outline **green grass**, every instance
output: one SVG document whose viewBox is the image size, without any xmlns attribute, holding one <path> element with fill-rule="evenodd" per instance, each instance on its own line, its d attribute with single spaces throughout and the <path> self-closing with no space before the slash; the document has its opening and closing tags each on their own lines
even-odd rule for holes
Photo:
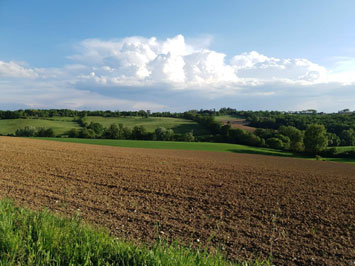
<svg viewBox="0 0 355 266">
<path fill-rule="evenodd" d="M 116 265 L 232 265 L 237 264 L 227 261 L 219 254 L 212 255 L 205 251 L 195 250 L 175 244 L 169 245 L 159 241 L 152 247 L 134 245 L 128 242 L 111 237 L 106 230 L 88 225 L 77 218 L 68 219 L 55 216 L 47 211 L 34 212 L 28 209 L 16 207 L 11 201 L 1 199 L 0 204 L 0 265 Z M 254 261 L 250 263 L 244 262 L 239 265 L 270 265 L 269 261 Z"/>
<path fill-rule="evenodd" d="M 308 156 L 285 151 L 278 150 L 267 148 L 255 147 L 236 144 L 201 142 L 184 142 L 162 141 L 125 140 L 96 139 L 66 138 L 35 138 L 45 140 L 65 142 L 76 143 L 100 145 L 111 146 L 134 148 L 166 149 L 183 150 L 205 151 L 218 152 L 227 152 L 240 153 L 255 154 L 286 157 L 315 160 L 315 156 Z M 355 163 L 355 159 L 341 158 L 322 158 L 320 160 L 347 163 Z"/>
<path fill-rule="evenodd" d="M 355 146 L 338 146 L 340 147 L 336 147 L 337 154 L 338 153 L 339 153 L 347 151 L 355 150 Z"/>
<path fill-rule="evenodd" d="M 295 157 L 294 153 L 265 148 L 254 147 L 242 145 L 222 143 L 196 142 L 184 142 L 162 141 L 154 141 L 132 140 L 120 140 L 98 139 L 91 139 L 69 138 L 41 138 L 39 139 L 67 142 L 102 145 L 123 147 L 138 148 L 164 149 L 187 150 L 205 151 L 222 152 L 248 153 L 281 156 L 291 157 Z"/>
<path fill-rule="evenodd" d="M 0 134 L 4 135 L 11 134 L 15 134 L 16 130 L 23 128 L 27 126 L 32 126 L 37 128 L 41 127 L 48 128 L 53 128 L 55 135 L 59 135 L 64 134 L 68 131 L 73 128 L 79 128 L 79 126 L 76 122 L 72 122 L 73 118 L 62 119 L 56 118 L 52 118 L 50 119 L 12 119 L 0 120 Z"/>
<path fill-rule="evenodd" d="M 135 126 L 144 126 L 148 132 L 154 132 L 155 129 L 159 127 L 164 127 L 169 129 L 173 129 L 175 133 L 185 133 L 189 132 L 193 129 L 194 135 L 199 135 L 208 134 L 208 131 L 205 130 L 199 125 L 195 122 L 189 120 L 176 118 L 160 117 L 147 117 L 149 118 L 141 117 L 108 117 L 92 116 L 88 116 L 86 121 L 90 123 L 90 122 L 94 122 L 102 124 L 105 128 L 115 123 L 116 124 L 122 123 L 126 127 L 132 128 Z"/>
</svg>

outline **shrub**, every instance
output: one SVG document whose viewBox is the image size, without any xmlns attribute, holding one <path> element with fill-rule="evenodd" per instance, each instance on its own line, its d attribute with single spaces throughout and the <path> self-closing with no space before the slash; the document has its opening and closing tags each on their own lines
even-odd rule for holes
<svg viewBox="0 0 355 266">
<path fill-rule="evenodd" d="M 281 139 L 277 138 L 270 138 L 266 140 L 266 145 L 271 148 L 276 149 L 282 149 L 284 146 L 284 144 Z"/>
<path fill-rule="evenodd" d="M 27 126 L 21 129 L 17 129 L 15 135 L 18 136 L 28 137 L 32 137 L 36 136 L 37 130 L 35 127 L 29 126 Z"/>
<path fill-rule="evenodd" d="M 335 157 L 337 157 L 336 152 L 337 154 L 337 152 L 336 148 L 332 147 L 333 148 L 328 148 L 324 150 L 321 152 L 320 153 L 321 156 L 330 158 Z"/>
<path fill-rule="evenodd" d="M 68 136 L 71 138 L 75 138 L 79 137 L 79 131 L 76 129 L 75 128 L 71 129 L 68 133 Z"/>
<path fill-rule="evenodd" d="M 190 142 L 196 141 L 195 140 L 195 138 L 192 131 L 191 132 L 185 133 L 183 136 L 183 141 Z"/>
<path fill-rule="evenodd" d="M 174 131 L 171 129 L 167 129 L 163 127 L 160 127 L 156 129 L 154 133 L 153 139 L 156 140 L 166 141 L 173 140 L 174 135 Z"/>
</svg>

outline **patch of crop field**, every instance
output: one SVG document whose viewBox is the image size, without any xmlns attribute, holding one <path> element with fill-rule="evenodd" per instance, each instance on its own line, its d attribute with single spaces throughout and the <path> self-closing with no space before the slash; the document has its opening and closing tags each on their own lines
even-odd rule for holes
<svg viewBox="0 0 355 266">
<path fill-rule="evenodd" d="M 215 119 L 218 121 L 227 120 L 240 119 L 244 119 L 243 117 L 228 115 L 221 115 L 219 116 L 215 116 Z"/>
<path fill-rule="evenodd" d="M 271 258 L 276 265 L 350 265 L 355 259 L 355 165 L 248 154 L 204 152 L 198 151 L 138 149 L 46 141 L 35 139 L 0 137 L 0 196 L 14 199 L 17 204 L 35 209 L 46 207 L 55 212 L 70 216 L 77 214 L 88 222 L 105 226 L 112 234 L 135 242 L 155 243 L 157 238 L 176 241 L 188 245 L 192 242 L 197 247 L 209 247 L 210 251 L 218 249 L 226 253 L 229 259 L 262 258 Z"/>
<path fill-rule="evenodd" d="M 256 129 L 256 128 L 248 126 L 246 120 L 243 118 L 234 117 L 234 116 L 225 115 L 223 116 L 216 116 L 216 120 L 221 122 L 224 124 L 230 123 L 232 128 L 237 128 L 245 130 L 250 132 L 254 132 Z"/>
<path fill-rule="evenodd" d="M 0 120 L 0 134 L 4 135 L 11 134 L 15 134 L 16 130 L 23 128 L 27 126 L 32 126 L 38 128 L 42 127 L 47 128 L 53 128 L 55 135 L 59 135 L 64 134 L 73 128 L 79 128 L 79 126 L 76 122 L 72 122 L 73 118 L 70 118 L 70 120 L 52 118 L 50 119 L 8 119 Z"/>
<path fill-rule="evenodd" d="M 92 116 L 88 116 L 86 121 L 90 123 L 91 122 L 96 122 L 101 124 L 105 127 L 108 127 L 112 124 L 117 124 L 121 123 L 125 126 L 131 128 L 135 126 L 144 126 L 148 132 L 154 132 L 155 129 L 159 127 L 165 127 L 163 128 L 173 129 L 175 133 L 187 133 L 193 131 L 195 135 L 201 135 L 210 133 L 195 122 L 189 120 L 176 118 L 160 117 L 141 117 L 137 116 L 119 117 L 108 117 Z"/>
</svg>

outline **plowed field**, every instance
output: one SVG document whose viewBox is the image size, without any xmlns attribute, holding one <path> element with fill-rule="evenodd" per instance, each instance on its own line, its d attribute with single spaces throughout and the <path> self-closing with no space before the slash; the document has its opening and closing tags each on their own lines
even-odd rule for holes
<svg viewBox="0 0 355 266">
<path fill-rule="evenodd" d="M 273 262 L 278 265 L 305 264 L 351 265 L 355 260 L 355 165 L 243 154 L 164 150 L 135 149 L 0 137 L 0 197 L 13 198 L 16 203 L 36 209 L 45 207 L 63 214 L 71 215 L 78 213 L 87 221 L 105 226 L 115 235 L 139 242 L 154 242 L 157 236 L 182 242 L 222 249 L 231 258 L 245 259 L 258 256 L 265 258 L 272 254 Z"/>
<path fill-rule="evenodd" d="M 230 123 L 231 127 L 233 128 L 237 128 L 245 130 L 251 132 L 255 132 L 256 128 L 254 127 L 247 126 L 247 123 L 245 119 L 241 119 L 233 118 L 235 119 L 221 120 L 221 122 L 225 125 L 229 123 Z"/>
</svg>

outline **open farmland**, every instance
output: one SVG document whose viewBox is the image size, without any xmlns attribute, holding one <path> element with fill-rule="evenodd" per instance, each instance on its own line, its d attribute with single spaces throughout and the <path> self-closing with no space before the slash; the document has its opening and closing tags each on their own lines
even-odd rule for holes
<svg viewBox="0 0 355 266">
<path fill-rule="evenodd" d="M 275 264 L 323 264 L 336 265 L 353 263 L 355 256 L 355 165 L 247 154 L 220 153 L 197 151 L 138 149 L 56 142 L 28 139 L 0 137 L 0 196 L 12 198 L 18 203 L 36 209 L 44 207 L 68 215 L 78 213 L 87 221 L 105 226 L 115 235 L 139 242 L 153 242 L 158 236 L 188 244 L 206 245 L 224 250 L 230 259 L 236 258 L 243 259 L 259 256 L 266 258 L 271 255 Z"/>
</svg>

